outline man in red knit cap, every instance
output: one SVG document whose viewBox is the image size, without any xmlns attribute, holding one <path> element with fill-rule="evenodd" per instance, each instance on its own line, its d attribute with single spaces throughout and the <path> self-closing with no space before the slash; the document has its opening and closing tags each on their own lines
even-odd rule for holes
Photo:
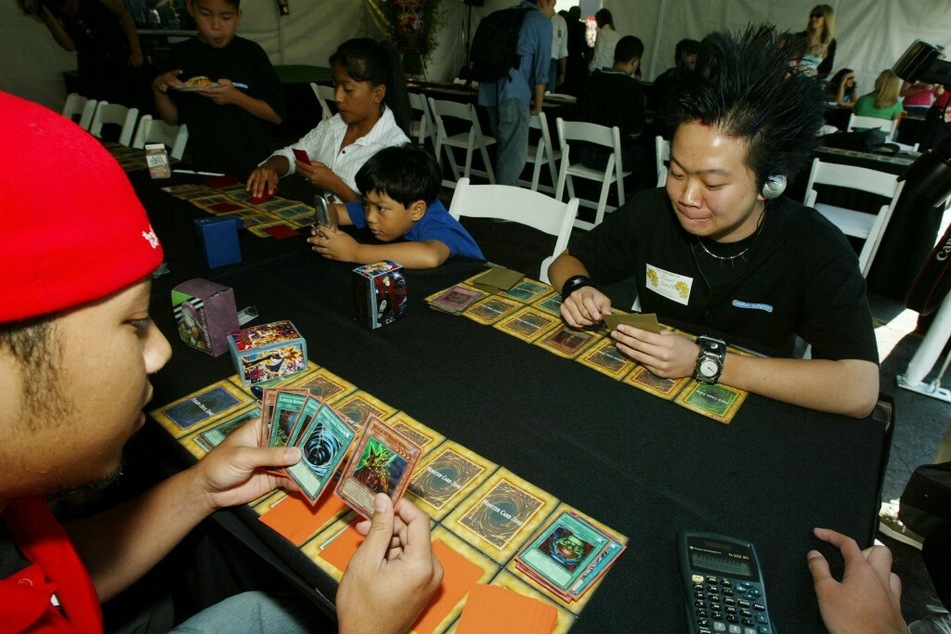
<svg viewBox="0 0 951 634">
<path fill-rule="evenodd" d="M 163 367 L 171 353 L 169 343 L 149 318 L 150 275 L 163 260 L 162 248 L 124 172 L 98 142 L 67 119 L 29 102 L 0 92 L 0 166 L 11 176 L 0 210 L 0 412 L 0 624 L 2 632 L 100 632 L 103 628 L 99 603 L 119 594 L 165 556 L 192 528 L 218 508 L 246 503 L 287 482 L 268 473 L 262 467 L 287 467 L 301 460 L 299 448 L 259 448 L 259 421 L 242 428 L 193 467 L 166 480 L 138 498 L 99 515 L 59 525 L 43 497 L 116 477 L 124 444 L 146 421 L 142 410 L 153 394 L 148 376 Z M 395 512 L 386 496 L 379 496 L 373 520 L 361 526 L 368 537 L 352 560 L 336 597 L 341 631 L 395 631 L 411 624 L 441 580 L 441 569 L 430 548 L 429 518 L 405 500 Z M 245 593 L 199 614 L 187 631 L 308 631 L 307 623 L 259 593 Z"/>
</svg>

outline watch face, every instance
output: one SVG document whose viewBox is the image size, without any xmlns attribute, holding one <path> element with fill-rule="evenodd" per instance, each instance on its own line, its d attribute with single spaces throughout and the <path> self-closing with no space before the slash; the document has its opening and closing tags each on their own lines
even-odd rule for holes
<svg viewBox="0 0 951 634">
<path fill-rule="evenodd" d="M 699 367 L 700 374 L 705 377 L 711 378 L 717 375 L 719 371 L 719 364 L 715 359 L 707 358 L 702 360 Z"/>
</svg>

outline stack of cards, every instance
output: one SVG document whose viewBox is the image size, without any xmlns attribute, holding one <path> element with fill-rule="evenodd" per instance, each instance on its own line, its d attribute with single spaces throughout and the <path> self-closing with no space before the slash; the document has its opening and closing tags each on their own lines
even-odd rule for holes
<svg viewBox="0 0 951 634">
<path fill-rule="evenodd" d="M 296 446 L 301 448 L 302 458 L 300 462 L 284 470 L 282 474 L 293 480 L 299 487 L 301 492 L 311 504 L 315 504 L 333 477 L 339 465 L 356 437 L 356 433 L 347 423 L 345 418 L 306 389 L 285 388 L 281 389 L 265 389 L 262 394 L 262 445 L 273 446 Z"/>
<path fill-rule="evenodd" d="M 598 527 L 575 512 L 563 510 L 538 532 L 534 539 L 515 556 L 516 567 L 527 576 L 566 602 L 578 601 L 592 586 L 613 564 L 626 547 L 617 537 Z"/>
<path fill-rule="evenodd" d="M 459 314 L 476 302 L 483 298 L 486 294 L 481 291 L 465 285 L 458 285 L 446 290 L 438 293 L 425 299 L 431 305 L 429 306 L 437 310 L 451 314 Z"/>
</svg>

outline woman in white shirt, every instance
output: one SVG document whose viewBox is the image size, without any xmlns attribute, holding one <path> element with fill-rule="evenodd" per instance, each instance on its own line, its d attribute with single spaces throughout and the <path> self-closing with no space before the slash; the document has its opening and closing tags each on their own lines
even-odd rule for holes
<svg viewBox="0 0 951 634">
<path fill-rule="evenodd" d="M 598 30 L 594 48 L 593 56 L 589 64 L 589 70 L 593 72 L 606 67 L 609 68 L 613 66 L 615 48 L 621 37 L 615 29 L 611 12 L 607 9 L 601 9 L 594 15 L 598 26 Z"/>
<path fill-rule="evenodd" d="M 410 108 L 405 86 L 405 78 L 396 48 L 388 42 L 377 42 L 368 38 L 356 38 L 343 43 L 330 58 L 334 79 L 334 98 L 338 111 L 335 116 L 322 122 L 297 142 L 274 153 L 251 173 L 245 189 L 254 196 L 272 193 L 281 177 L 298 172 L 332 199 L 345 203 L 359 199 L 354 176 L 366 160 L 383 148 L 408 143 L 407 131 L 410 118 Z M 301 162 L 295 158 L 294 149 L 305 151 L 311 163 Z"/>
</svg>

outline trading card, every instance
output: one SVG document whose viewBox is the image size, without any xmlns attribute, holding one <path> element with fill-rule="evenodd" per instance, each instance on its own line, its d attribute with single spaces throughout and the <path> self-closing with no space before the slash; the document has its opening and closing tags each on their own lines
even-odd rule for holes
<svg viewBox="0 0 951 634">
<path fill-rule="evenodd" d="M 490 267 L 488 271 L 477 275 L 466 282 L 489 293 L 496 293 L 505 291 L 511 288 L 525 277 L 522 273 L 501 267 Z"/>
<path fill-rule="evenodd" d="M 424 454 L 433 449 L 445 440 L 445 436 L 418 421 L 404 412 L 400 411 L 385 420 L 386 423 L 411 439 L 423 450 Z"/>
<path fill-rule="evenodd" d="M 294 148 L 292 151 L 297 161 L 308 165 L 312 164 L 307 153 L 303 149 Z"/>
<path fill-rule="evenodd" d="M 305 428 L 301 431 L 297 445 L 301 448 L 302 458 L 300 462 L 285 469 L 287 475 L 299 485 L 301 491 L 311 504 L 314 504 L 328 485 L 356 435 L 343 419 L 330 406 L 324 405 L 318 409 Z M 307 403 L 303 408 L 307 411 Z"/>
<path fill-rule="evenodd" d="M 609 538 L 601 532 L 574 515 L 562 511 L 541 531 L 539 535 L 516 555 L 516 560 L 529 568 L 532 574 L 561 592 L 565 592 L 581 577 L 609 543 Z"/>
<path fill-rule="evenodd" d="M 152 410 L 149 414 L 176 439 L 187 435 L 196 429 L 210 423 L 222 415 L 234 411 L 252 402 L 252 396 L 244 392 L 230 381 L 223 380 L 166 405 Z"/>
<path fill-rule="evenodd" d="M 336 493 L 352 508 L 366 518 L 371 518 L 374 511 L 374 498 L 377 493 L 383 493 L 390 497 L 395 506 L 405 491 L 411 479 L 413 470 L 421 455 L 421 449 L 410 440 L 372 415 L 367 422 L 356 446 L 338 482 Z"/>
<path fill-rule="evenodd" d="M 209 211 L 213 211 L 216 215 L 236 211 L 244 208 L 240 205 L 232 202 L 222 202 L 211 205 L 207 208 Z"/>
<path fill-rule="evenodd" d="M 261 396 L 262 424 L 262 439 L 261 446 L 270 446 L 273 432 L 274 414 L 274 409 L 279 391 L 284 391 L 296 394 L 306 398 L 309 394 L 305 389 L 283 388 L 265 388 L 262 392 Z"/>
<path fill-rule="evenodd" d="M 297 418 L 307 396 L 282 390 L 278 390 L 277 396 L 272 413 L 271 434 L 268 446 L 277 447 L 287 446 L 290 435 L 296 423 Z"/>
<path fill-rule="evenodd" d="M 452 314 L 456 314 L 461 312 L 480 299 L 485 297 L 485 293 L 478 290 L 458 285 L 448 290 L 439 293 L 429 301 L 429 305 L 435 309 Z"/>
<path fill-rule="evenodd" d="M 686 384 L 690 382 L 690 377 L 685 377 L 678 379 L 662 378 L 655 375 L 649 370 L 642 366 L 638 366 L 625 377 L 623 381 L 661 398 L 668 400 L 674 399 L 681 391 Z"/>
<path fill-rule="evenodd" d="M 610 338 L 604 338 L 599 342 L 595 343 L 592 347 L 583 352 L 576 360 L 581 363 L 617 380 L 623 379 L 637 364 L 619 350 L 616 345 L 614 340 Z"/>
<path fill-rule="evenodd" d="M 397 410 L 363 391 L 359 391 L 338 401 L 335 405 L 336 410 L 345 417 L 348 423 L 354 430 L 359 432 L 371 416 L 384 420 L 394 414 Z"/>
<path fill-rule="evenodd" d="M 521 304 L 512 300 L 491 295 L 477 302 L 465 310 L 462 314 L 482 324 L 493 324 L 504 316 L 522 308 Z"/>
<path fill-rule="evenodd" d="M 201 432 L 194 440 L 208 451 L 222 442 L 232 433 L 247 423 L 252 421 L 261 416 L 261 409 L 256 406 L 245 412 Z"/>
<path fill-rule="evenodd" d="M 409 485 L 409 492 L 430 517 L 438 521 L 453 508 L 453 502 L 463 499 L 470 492 L 486 477 L 497 468 L 495 464 L 452 441 L 448 441 L 432 452 L 425 462 L 420 464 Z"/>
<path fill-rule="evenodd" d="M 502 295 L 527 304 L 535 302 L 538 299 L 553 293 L 553 289 L 549 286 L 540 282 L 525 278 L 510 288 L 504 291 Z"/>
<path fill-rule="evenodd" d="M 273 220 L 272 222 L 268 222 L 249 227 L 246 227 L 249 232 L 258 237 L 266 238 L 272 236 L 268 233 L 268 229 L 275 227 L 284 227 L 291 229 L 285 220 Z"/>
<path fill-rule="evenodd" d="M 287 446 L 298 446 L 301 433 L 310 425 L 323 403 L 309 394 L 305 399 L 287 441 Z"/>
<path fill-rule="evenodd" d="M 742 404 L 746 399 L 748 392 L 722 384 L 711 384 L 694 381 L 686 386 L 675 400 L 678 404 L 725 424 L 729 424 Z"/>
<path fill-rule="evenodd" d="M 602 317 L 609 331 L 614 331 L 618 325 L 623 324 L 627 325 L 656 334 L 661 334 L 661 329 L 655 313 L 649 313 L 645 314 L 637 313 L 631 314 L 607 314 Z"/>
<path fill-rule="evenodd" d="M 540 311 L 528 305 L 510 316 L 504 317 L 494 324 L 495 328 L 528 342 L 533 341 L 561 323 L 560 318 Z"/>
<path fill-rule="evenodd" d="M 560 310 L 562 302 L 561 296 L 556 293 L 552 293 L 551 295 L 539 297 L 533 304 L 538 309 L 556 316 L 561 316 L 561 312 Z"/>
<path fill-rule="evenodd" d="M 445 518 L 441 523 L 500 563 L 506 563 L 556 506 L 558 502 L 553 496 L 503 468 L 499 468 Z"/>
<path fill-rule="evenodd" d="M 320 399 L 327 404 L 333 404 L 341 398 L 357 390 L 356 385 L 342 379 L 325 368 L 321 368 L 314 372 L 295 378 L 288 382 L 289 386 L 308 389 L 312 395 Z"/>
<path fill-rule="evenodd" d="M 593 342 L 601 337 L 599 334 L 585 330 L 577 330 L 563 324 L 554 329 L 535 341 L 535 344 L 565 358 L 574 358 L 585 350 Z"/>
</svg>

